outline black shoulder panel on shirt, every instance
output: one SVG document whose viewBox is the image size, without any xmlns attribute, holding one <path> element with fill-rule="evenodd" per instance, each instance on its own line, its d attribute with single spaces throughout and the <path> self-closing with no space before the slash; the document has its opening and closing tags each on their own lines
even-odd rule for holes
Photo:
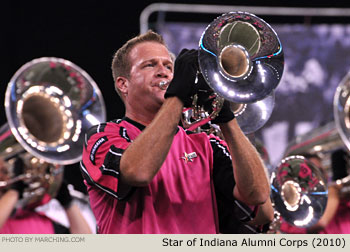
<svg viewBox="0 0 350 252">
<path fill-rule="evenodd" d="M 100 123 L 102 124 L 95 125 L 90 128 L 87 132 L 85 136 L 85 148 L 87 145 L 87 143 L 91 137 L 92 136 L 97 133 L 102 132 L 104 132 L 105 128 L 107 124 L 108 123 Z"/>
<path fill-rule="evenodd" d="M 122 119 L 113 119 L 115 120 L 111 120 L 110 122 L 114 123 L 119 124 L 124 120 Z"/>
<path fill-rule="evenodd" d="M 124 151 L 123 149 L 118 148 L 113 145 L 110 148 L 109 152 L 106 154 L 103 165 L 100 168 L 100 172 L 101 170 L 102 174 L 112 176 L 119 179 L 119 172 L 120 160 Z"/>
<path fill-rule="evenodd" d="M 102 136 L 104 137 L 99 138 L 94 144 L 91 149 L 91 152 L 89 154 L 90 161 L 95 165 L 96 165 L 95 161 L 95 157 L 98 150 L 102 145 L 104 143 L 108 141 L 108 138 L 106 136 Z"/>
<path fill-rule="evenodd" d="M 119 133 L 121 137 L 122 137 L 128 141 L 129 142 L 131 142 L 131 140 L 127 133 L 127 132 L 126 128 L 122 127 L 120 127 Z"/>
</svg>

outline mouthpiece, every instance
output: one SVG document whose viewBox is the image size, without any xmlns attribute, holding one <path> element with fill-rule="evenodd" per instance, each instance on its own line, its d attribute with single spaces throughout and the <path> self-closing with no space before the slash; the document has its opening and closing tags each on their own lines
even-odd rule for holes
<svg viewBox="0 0 350 252">
<path fill-rule="evenodd" d="M 168 86 L 169 82 L 167 81 L 161 81 L 159 84 L 159 88 L 163 90 L 166 90 Z"/>
</svg>

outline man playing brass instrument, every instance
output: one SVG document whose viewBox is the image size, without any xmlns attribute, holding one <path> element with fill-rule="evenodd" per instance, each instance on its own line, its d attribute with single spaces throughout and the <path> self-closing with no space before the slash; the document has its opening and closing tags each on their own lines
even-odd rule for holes
<svg viewBox="0 0 350 252">
<path fill-rule="evenodd" d="M 347 176 L 348 175 L 347 171 L 348 165 L 349 153 L 340 148 L 331 153 L 330 161 L 331 165 L 332 176 L 330 178 L 325 168 L 322 164 L 322 159 L 318 154 L 300 153 L 318 168 L 328 181 L 328 197 L 324 212 L 320 219 L 312 226 L 305 228 L 301 228 L 290 224 L 282 219 L 280 230 L 283 233 L 308 233 L 331 234 L 350 234 L 350 200 L 349 194 L 343 193 L 344 184 L 335 182 Z"/>
<path fill-rule="evenodd" d="M 337 183 L 338 180 L 345 178 L 348 174 L 348 164 L 349 154 L 347 150 L 339 149 L 332 152 L 331 157 L 331 162 L 332 176 L 330 180 L 333 180 L 329 183 L 328 190 L 328 199 L 326 208 L 324 213 L 319 222 L 307 230 L 309 233 L 332 234 L 350 234 L 350 196 L 349 192 L 345 193 L 342 193 L 342 189 L 345 185 L 341 183 Z"/>
<path fill-rule="evenodd" d="M 73 199 L 68 190 L 66 183 L 62 183 L 58 192 L 56 198 L 64 209 L 70 225 L 69 230 L 62 225 L 52 220 L 42 213 L 35 211 L 35 207 L 39 206 L 40 202 L 33 203 L 32 205 L 21 208 L 15 208 L 18 201 L 22 196 L 24 190 L 28 185 L 21 180 L 19 180 L 11 185 L 10 187 L 0 191 L 0 234 L 43 234 L 66 233 L 91 233 L 91 229 L 81 213 L 77 205 L 72 204 Z M 8 165 L 0 156 L 0 181 L 7 181 L 9 178 L 9 170 L 7 166 Z M 17 176 L 23 174 L 24 164 L 20 157 L 15 159 L 14 166 L 14 175 Z M 44 198 L 42 202 L 46 202 Z"/>
<path fill-rule="evenodd" d="M 189 132 L 178 126 L 183 108 L 191 106 L 191 97 L 195 90 L 195 80 L 198 67 L 197 50 L 183 50 L 174 63 L 162 37 L 151 31 L 132 39 L 117 51 L 113 59 L 112 68 L 116 89 L 125 104 L 126 113 L 124 118 L 95 126 L 87 133 L 81 168 L 89 193 L 91 206 L 97 221 L 98 233 L 219 233 L 226 229 L 218 223 L 226 223 L 218 212 L 217 202 L 237 202 L 248 205 L 255 210 L 261 205 L 253 224 L 262 224 L 272 220 L 273 212 L 269 199 L 269 184 L 264 166 L 257 152 L 240 129 L 229 107 L 225 105 L 214 123 L 219 124 L 226 141 L 201 133 Z M 235 217 L 240 221 L 251 221 L 254 216 Z M 256 211 L 251 211 L 252 216 Z"/>
</svg>

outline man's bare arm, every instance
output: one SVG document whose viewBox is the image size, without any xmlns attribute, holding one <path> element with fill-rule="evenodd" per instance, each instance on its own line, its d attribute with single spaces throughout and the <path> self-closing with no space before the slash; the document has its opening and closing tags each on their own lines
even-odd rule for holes
<svg viewBox="0 0 350 252">
<path fill-rule="evenodd" d="M 254 219 L 249 222 L 248 223 L 248 224 L 253 225 L 261 225 L 266 224 L 273 221 L 274 215 L 274 211 L 270 198 L 268 198 L 264 204 L 260 205 L 258 210 Z"/>
<path fill-rule="evenodd" d="M 229 147 L 232 158 L 233 170 L 234 176 L 236 183 L 233 194 L 239 200 L 249 205 L 256 205 L 263 204 L 268 199 L 270 191 L 268 179 L 264 165 L 258 153 L 255 148 L 241 130 L 236 120 L 234 119 L 226 123 L 220 124 L 220 128 Z"/>
<path fill-rule="evenodd" d="M 2 227 L 9 217 L 14 209 L 19 198 L 19 194 L 16 190 L 10 189 L 3 194 L 0 199 L 0 228 Z"/>
<path fill-rule="evenodd" d="M 120 162 L 120 169 L 122 181 L 134 186 L 143 186 L 149 184 L 153 178 L 157 173 L 165 160 L 170 148 L 175 135 L 182 111 L 183 103 L 176 97 L 171 97 L 166 99 L 156 117 L 124 152 Z"/>
<path fill-rule="evenodd" d="M 81 212 L 78 206 L 74 204 L 72 204 L 69 208 L 65 209 L 66 214 L 70 225 L 70 233 L 73 234 L 91 234 L 92 232 L 89 225 L 88 224 Z"/>
</svg>

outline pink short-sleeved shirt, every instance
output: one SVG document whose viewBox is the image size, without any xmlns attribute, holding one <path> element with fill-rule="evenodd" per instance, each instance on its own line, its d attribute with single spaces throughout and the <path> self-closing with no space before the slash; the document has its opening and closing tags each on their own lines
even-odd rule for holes
<svg viewBox="0 0 350 252">
<path fill-rule="evenodd" d="M 179 127 L 167 157 L 159 171 L 150 184 L 144 187 L 129 187 L 119 180 L 119 163 L 124 151 L 136 138 L 143 130 L 144 126 L 143 126 L 127 118 L 101 124 L 90 129 L 86 136 L 81 169 L 90 198 L 90 204 L 96 218 L 98 233 L 189 233 L 220 233 L 217 199 L 218 196 L 220 200 L 219 208 L 226 211 L 225 215 L 231 215 L 236 211 L 244 214 L 235 219 L 232 225 L 225 230 L 234 230 L 243 219 L 247 221 L 254 217 L 251 212 L 243 211 L 238 202 L 234 200 L 232 195 L 234 184 L 231 157 L 225 142 L 213 135 L 209 136 L 204 133 L 190 133 Z M 213 175 L 213 167 L 214 159 L 216 159 L 217 173 Z M 220 218 L 220 226 L 226 225 L 226 219 Z M 221 201 L 225 203 L 230 209 L 221 205 Z"/>
<path fill-rule="evenodd" d="M 100 125 L 92 135 L 88 135 L 87 144 L 84 149 L 82 165 L 82 172 L 87 183 L 91 206 L 96 218 L 99 233 L 218 233 L 216 206 L 212 182 L 212 171 L 213 163 L 210 143 L 206 134 L 197 134 L 189 135 L 180 127 L 174 138 L 170 151 L 163 165 L 153 180 L 148 186 L 128 189 L 128 193 L 119 193 L 119 161 L 123 152 L 134 139 L 141 133 L 141 129 L 122 119 L 116 123 L 112 122 Z"/>
<path fill-rule="evenodd" d="M 25 210 L 19 209 L 21 210 L 17 210 L 16 214 L 8 219 L 0 230 L 0 234 L 55 234 L 54 226 L 52 222 L 49 218 L 42 214 L 36 212 L 32 210 Z"/>
</svg>

